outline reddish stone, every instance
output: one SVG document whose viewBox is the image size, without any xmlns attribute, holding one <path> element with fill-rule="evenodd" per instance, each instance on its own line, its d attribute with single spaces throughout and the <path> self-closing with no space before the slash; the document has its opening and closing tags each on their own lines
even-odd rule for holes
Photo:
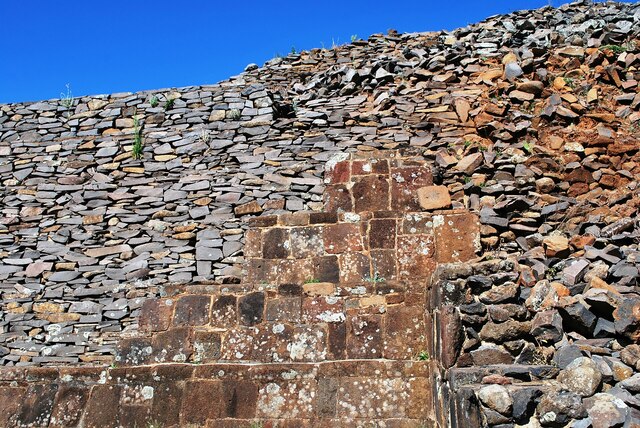
<svg viewBox="0 0 640 428">
<path fill-rule="evenodd" d="M 150 338 L 140 337 L 135 338 L 121 338 L 118 342 L 116 352 L 116 359 L 120 364 L 129 365 L 134 365 L 145 364 L 151 362 L 152 344 Z"/>
<path fill-rule="evenodd" d="M 350 170 L 351 166 L 349 161 L 341 161 L 334 164 L 332 168 L 327 168 L 325 171 L 325 181 L 329 184 L 345 183 L 349 181 L 350 177 Z"/>
<path fill-rule="evenodd" d="M 362 251 L 362 239 L 359 226 L 357 224 L 345 223 L 341 223 L 342 224 L 329 225 L 324 228 L 324 239 L 325 251 L 330 254 L 337 254 L 349 251 Z"/>
<path fill-rule="evenodd" d="M 221 348 L 221 360 L 239 361 L 237 360 L 246 361 L 252 359 L 252 354 L 254 351 L 254 344 L 256 340 L 256 332 L 257 327 L 246 327 L 240 326 L 229 330 L 223 338 Z"/>
<path fill-rule="evenodd" d="M 336 212 L 340 211 L 351 212 L 353 211 L 353 203 L 351 195 L 349 191 L 345 185 L 340 184 L 338 185 L 330 186 L 326 188 L 323 194 L 324 210 L 330 212 Z"/>
<path fill-rule="evenodd" d="M 153 352 L 151 356 L 152 360 L 156 362 L 183 362 L 188 360 L 192 354 L 191 335 L 191 330 L 187 327 L 179 327 L 155 334 L 152 338 L 152 346 Z"/>
<path fill-rule="evenodd" d="M 434 231 L 436 239 L 436 259 L 438 263 L 464 262 L 473 259 L 477 254 L 480 232 L 480 226 L 478 216 L 472 213 L 464 213 L 458 214 L 433 217 Z"/>
<path fill-rule="evenodd" d="M 384 176 L 373 176 L 366 176 L 354 183 L 352 191 L 354 202 L 354 211 L 358 213 L 366 211 L 374 211 L 385 210 L 389 208 L 389 184 Z"/>
<path fill-rule="evenodd" d="M 183 396 L 182 405 L 180 413 L 180 426 L 186 426 L 190 424 L 203 425 L 207 420 L 220 418 L 226 408 L 226 403 L 221 399 L 223 395 L 222 381 L 198 380 L 187 382 L 184 389 Z"/>
<path fill-rule="evenodd" d="M 369 222 L 369 247 L 372 249 L 391 249 L 395 248 L 396 230 L 396 219 L 374 219 Z"/>
<path fill-rule="evenodd" d="M 389 161 L 386 159 L 371 159 L 370 163 L 372 167 L 372 172 L 375 174 L 383 174 L 388 175 L 389 173 Z"/>
<path fill-rule="evenodd" d="M 126 421 L 127 426 L 138 427 L 148 427 L 151 420 L 158 420 L 152 417 L 151 410 L 149 406 L 138 404 L 123 404 L 120 407 L 120 412 L 119 419 L 122 421 Z"/>
<path fill-rule="evenodd" d="M 236 297 L 232 295 L 222 295 L 214 297 L 211 312 L 210 322 L 211 326 L 224 328 L 237 323 L 237 316 Z"/>
<path fill-rule="evenodd" d="M 399 212 L 416 211 L 421 211 L 417 199 L 417 189 L 421 187 L 428 186 L 433 184 L 432 174 L 426 167 L 414 166 L 409 167 L 391 168 L 391 209 Z"/>
<path fill-rule="evenodd" d="M 300 258 L 320 256 L 324 255 L 323 228 L 317 226 L 315 227 L 304 227 L 291 229 L 291 253 L 294 258 Z"/>
<path fill-rule="evenodd" d="M 384 358 L 398 360 L 408 360 L 412 359 L 422 351 L 427 351 L 427 345 L 425 339 L 424 306 L 413 306 L 409 307 L 401 306 L 388 307 L 384 319 L 385 334 L 384 339 Z"/>
<path fill-rule="evenodd" d="M 84 427 L 91 428 L 116 428 L 120 426 L 119 415 L 119 403 L 121 391 L 121 387 L 116 385 L 94 385 L 91 390 L 91 394 L 87 403 L 84 415 Z"/>
<path fill-rule="evenodd" d="M 274 226 L 277 224 L 278 219 L 277 215 L 270 215 L 268 216 L 264 216 L 254 217 L 249 219 L 249 227 L 260 228 Z"/>
<path fill-rule="evenodd" d="M 367 279 L 371 277 L 370 264 L 370 259 L 365 255 L 361 253 L 346 252 L 338 256 L 340 268 L 340 281 L 345 283 L 354 282 L 359 282 Z"/>
<path fill-rule="evenodd" d="M 383 349 L 382 326 L 381 315 L 349 315 L 347 321 L 347 349 L 348 357 L 352 359 L 368 359 L 381 358 Z"/>
<path fill-rule="evenodd" d="M 239 318 L 241 323 L 248 326 L 252 326 L 262 322 L 263 317 L 265 297 L 263 292 L 254 292 L 241 297 L 238 301 Z"/>
<path fill-rule="evenodd" d="M 281 224 L 287 226 L 305 226 L 309 224 L 309 213 L 303 212 L 294 212 L 292 213 L 284 213 L 279 216 Z"/>
<path fill-rule="evenodd" d="M 585 194 L 589 192 L 589 185 L 585 183 L 575 183 L 571 185 L 567 191 L 567 196 L 572 197 L 574 197 Z"/>
<path fill-rule="evenodd" d="M 212 331 L 194 331 L 193 356 L 193 361 L 205 363 L 215 362 L 220 358 L 221 352 L 221 340 L 220 333 Z"/>
<path fill-rule="evenodd" d="M 428 186 L 422 187 L 417 190 L 417 196 L 420 207 L 426 210 L 444 209 L 451 206 L 451 199 L 447 186 Z"/>
<path fill-rule="evenodd" d="M 173 322 L 174 326 L 193 326 L 204 325 L 209 322 L 209 314 L 211 302 L 211 296 L 207 295 L 188 295 L 179 298 L 176 304 Z"/>
<path fill-rule="evenodd" d="M 262 256 L 261 247 L 262 249 L 262 234 L 260 229 L 250 229 L 245 232 L 245 243 L 243 249 L 245 257 L 253 257 L 253 258 Z"/>
<path fill-rule="evenodd" d="M 299 325 L 295 327 L 287 348 L 289 358 L 294 361 L 322 361 L 326 359 L 327 355 L 327 333 L 325 325 L 315 324 L 313 325 Z"/>
<path fill-rule="evenodd" d="M 304 259 L 294 259 L 276 260 L 269 273 L 267 282 L 272 284 L 289 283 L 302 283 L 310 279 L 317 279 L 318 258 L 306 258 Z"/>
<path fill-rule="evenodd" d="M 369 253 L 371 254 L 372 268 L 373 277 L 382 278 L 386 281 L 393 281 L 397 279 L 396 252 L 395 250 L 373 250 Z"/>
<path fill-rule="evenodd" d="M 270 278 L 270 267 L 274 264 L 272 260 L 268 260 L 260 258 L 255 259 L 248 259 L 246 263 L 246 282 L 250 283 L 259 284 L 264 282 L 268 282 L 268 278 Z"/>
<path fill-rule="evenodd" d="M 397 261 L 398 265 L 398 280 L 409 280 L 414 281 L 429 278 L 434 271 L 436 265 L 434 257 L 435 248 L 432 235 L 408 235 L 398 237 Z"/>
<path fill-rule="evenodd" d="M 55 398 L 51 415 L 51 420 L 49 426 L 54 427 L 73 427 L 78 425 L 90 392 L 86 387 L 69 384 L 62 384 L 58 390 Z"/>
<path fill-rule="evenodd" d="M 280 284 L 278 287 L 278 294 L 282 295 L 283 296 L 301 296 L 303 292 L 303 288 L 302 285 L 298 284 L 290 284 L 286 283 L 284 284 Z"/>
<path fill-rule="evenodd" d="M 439 322 L 440 350 L 439 358 L 443 367 L 447 369 L 451 367 L 455 364 L 461 349 L 464 338 L 463 328 L 458 310 L 452 306 L 443 306 L 440 310 L 438 322 Z"/>
<path fill-rule="evenodd" d="M 183 382 L 166 382 L 158 385 L 154 389 L 154 395 L 152 405 L 152 412 L 154 419 L 162 422 L 164 426 L 170 427 L 179 425 L 180 417 L 179 409 L 181 408 L 183 393 Z"/>
<path fill-rule="evenodd" d="M 267 321 L 282 321 L 299 322 L 301 317 L 301 297 L 281 297 L 283 298 L 269 299 L 267 301 L 265 316 Z"/>
<path fill-rule="evenodd" d="M 282 228 L 273 228 L 263 232 L 262 240 L 263 246 L 263 257 L 266 259 L 278 259 L 287 258 L 289 255 L 289 230 Z"/>
<path fill-rule="evenodd" d="M 344 311 L 344 299 L 331 296 L 321 296 L 319 297 L 307 297 L 303 298 L 302 307 L 302 321 L 305 323 L 311 324 L 323 322 L 343 322 L 345 318 Z"/>
<path fill-rule="evenodd" d="M 322 282 L 326 282 L 337 283 L 340 278 L 340 270 L 337 256 L 333 255 L 314 259 L 315 263 L 315 278 Z"/>
<path fill-rule="evenodd" d="M 402 220 L 402 234 L 433 234 L 433 217 L 431 214 L 421 213 L 410 213 L 412 214 L 405 215 Z"/>
<path fill-rule="evenodd" d="M 332 378 L 320 378 L 318 381 L 318 389 L 316 397 L 316 414 L 321 418 L 325 418 L 336 417 L 337 394 L 338 396 L 339 383 L 338 379 Z"/>
<path fill-rule="evenodd" d="M 14 426 L 18 425 L 15 419 L 22 404 L 25 400 L 24 394 L 25 396 L 26 389 L 24 388 L 2 386 L 0 389 L 0 426 L 5 427 Z"/>
<path fill-rule="evenodd" d="M 571 183 L 589 183 L 594 182 L 593 177 L 591 172 L 584 168 L 577 168 L 565 175 L 565 180 Z"/>
<path fill-rule="evenodd" d="M 173 301 L 170 299 L 158 299 L 152 298 L 145 301 L 142 306 L 139 321 L 139 327 L 142 332 L 147 332 L 163 331 L 170 327 L 173 309 Z"/>
<path fill-rule="evenodd" d="M 309 215 L 309 224 L 326 224 L 337 223 L 337 213 L 333 212 L 310 212 Z"/>
<path fill-rule="evenodd" d="M 259 325 L 251 331 L 247 331 L 247 334 L 252 334 L 253 346 L 249 353 L 251 361 L 271 362 L 275 360 L 280 360 L 289 354 L 288 346 L 292 339 L 294 331 L 293 327 L 289 324 L 281 323 L 276 324 L 271 323 Z"/>
<path fill-rule="evenodd" d="M 434 400 L 433 393 L 434 387 L 432 377 L 417 377 L 409 379 L 409 388 L 408 386 L 409 398 L 406 407 L 406 416 L 410 418 L 415 418 L 421 421 L 426 420 L 435 413 L 433 407 L 435 402 Z M 481 426 L 479 425 L 468 425 L 471 426 Z"/>
<path fill-rule="evenodd" d="M 234 207 L 234 213 L 238 216 L 249 214 L 257 214 L 262 213 L 263 209 L 256 200 Z"/>
<path fill-rule="evenodd" d="M 337 323 L 328 323 L 328 350 L 330 354 L 328 359 L 338 360 L 346 358 L 346 333 L 347 329 L 346 322 L 341 322 Z"/>
<path fill-rule="evenodd" d="M 222 394 L 223 408 L 222 417 L 229 418 L 254 419 L 256 412 L 256 407 L 258 396 L 258 387 L 255 383 L 248 381 L 236 381 L 224 381 L 222 385 Z"/>
</svg>

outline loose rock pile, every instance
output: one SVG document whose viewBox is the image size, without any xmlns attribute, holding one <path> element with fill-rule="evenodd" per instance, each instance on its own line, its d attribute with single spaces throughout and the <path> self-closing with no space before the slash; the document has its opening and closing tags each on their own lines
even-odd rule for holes
<svg viewBox="0 0 640 428">
<path fill-rule="evenodd" d="M 330 50 L 314 50 L 276 59 L 217 85 L 76 99 L 69 108 L 58 100 L 0 106 L 0 306 L 0 364 L 106 363 L 112 360 L 119 336 L 136 334 L 138 312 L 146 297 L 161 296 L 171 283 L 237 283 L 242 275 L 244 234 L 249 216 L 322 208 L 324 164 L 339 152 L 400 149 L 432 163 L 435 186 L 445 186 L 453 208 L 467 208 L 480 214 L 484 256 L 476 265 L 448 266 L 435 281 L 443 285 L 442 312 L 463 334 L 451 328 L 449 354 L 441 356 L 451 388 L 482 404 L 478 423 L 507 426 L 514 423 L 549 426 L 616 426 L 640 419 L 636 397 L 640 352 L 640 295 L 638 291 L 640 142 L 640 5 L 613 3 L 576 3 L 556 9 L 546 8 L 500 16 L 453 32 L 379 35 Z M 131 157 L 135 117 L 139 118 L 144 143 L 142 160 Z M 508 368 L 472 372 L 478 365 L 509 364 Z"/>
</svg>

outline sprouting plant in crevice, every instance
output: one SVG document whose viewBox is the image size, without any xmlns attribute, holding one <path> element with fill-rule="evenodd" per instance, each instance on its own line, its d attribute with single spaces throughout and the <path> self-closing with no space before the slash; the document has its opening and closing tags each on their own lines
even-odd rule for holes
<svg viewBox="0 0 640 428">
<path fill-rule="evenodd" d="M 533 150 L 533 143 L 529 142 L 530 141 L 526 141 L 523 143 L 523 147 L 525 151 L 529 154 L 532 154 Z"/>
<path fill-rule="evenodd" d="M 231 109 L 228 114 L 228 117 L 232 120 L 238 120 L 240 119 L 242 114 L 240 110 L 238 109 Z"/>
<path fill-rule="evenodd" d="M 204 127 L 200 129 L 200 132 L 198 136 L 198 140 L 201 142 L 206 144 L 209 143 L 209 142 L 211 138 L 210 131 Z"/>
<path fill-rule="evenodd" d="M 159 100 L 157 96 L 155 95 L 153 95 L 150 100 L 149 103 L 153 109 L 154 108 L 157 107 L 159 103 Z"/>
<path fill-rule="evenodd" d="M 609 44 L 611 45 L 605 45 L 600 47 L 599 49 L 600 51 L 609 50 L 616 54 L 619 54 L 627 51 L 627 49 L 625 46 L 617 45 Z"/>
<path fill-rule="evenodd" d="M 425 350 L 423 350 L 419 352 L 418 351 L 417 358 L 420 361 L 427 361 L 431 359 L 430 354 Z"/>
<path fill-rule="evenodd" d="M 253 421 L 249 426 L 249 428 L 263 428 L 263 426 L 262 422 L 258 421 Z"/>
<path fill-rule="evenodd" d="M 136 114 L 133 119 L 134 123 L 134 143 L 132 147 L 132 156 L 134 159 L 138 159 L 142 158 L 143 150 L 143 145 L 140 124 Z"/>
<path fill-rule="evenodd" d="M 73 106 L 74 102 L 74 98 L 68 82 L 65 86 L 66 86 L 66 93 L 61 91 L 60 96 L 60 104 L 68 110 L 70 110 Z M 67 117 L 69 114 L 69 112 L 67 112 Z"/>
<path fill-rule="evenodd" d="M 315 278 L 309 278 L 307 279 L 306 279 L 304 283 L 307 284 L 314 283 L 318 283 L 320 282 L 319 279 Z"/>
<path fill-rule="evenodd" d="M 374 273 L 373 277 L 368 276 L 362 279 L 365 280 L 363 281 L 374 283 L 384 282 L 385 280 L 385 278 L 381 276 L 379 272 L 378 271 L 374 272 Z"/>
<path fill-rule="evenodd" d="M 352 36 L 351 34 L 351 43 L 353 43 L 357 41 L 358 40 L 358 36 L 357 34 L 353 34 Z"/>
<path fill-rule="evenodd" d="M 292 46 L 291 49 L 290 53 L 293 55 L 296 55 L 297 53 L 295 46 Z"/>
<path fill-rule="evenodd" d="M 169 109 L 173 108 L 175 100 L 171 98 L 169 98 L 165 101 L 164 108 L 165 110 L 169 110 Z"/>
<path fill-rule="evenodd" d="M 573 90 L 574 88 L 575 90 L 575 82 L 573 78 L 565 77 L 564 76 L 564 81 L 567 86 Z"/>
</svg>

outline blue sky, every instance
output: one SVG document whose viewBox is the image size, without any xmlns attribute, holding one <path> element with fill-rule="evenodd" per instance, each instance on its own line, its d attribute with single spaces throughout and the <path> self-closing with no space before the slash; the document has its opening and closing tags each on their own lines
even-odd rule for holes
<svg viewBox="0 0 640 428">
<path fill-rule="evenodd" d="M 301 50 L 349 42 L 352 34 L 366 39 L 370 34 L 384 32 L 391 28 L 404 32 L 452 29 L 476 22 L 494 14 L 545 6 L 549 0 L 475 0 L 441 1 L 419 0 L 401 1 L 358 0 L 342 1 L 311 1 L 129 0 L 94 1 L 88 0 L 0 0 L 0 103 L 58 98 L 68 82 L 74 96 L 133 91 L 214 83 L 241 72 L 248 63 L 262 64 L 277 54 L 286 54 L 294 47 Z M 555 7 L 566 2 L 553 0 Z"/>
</svg>

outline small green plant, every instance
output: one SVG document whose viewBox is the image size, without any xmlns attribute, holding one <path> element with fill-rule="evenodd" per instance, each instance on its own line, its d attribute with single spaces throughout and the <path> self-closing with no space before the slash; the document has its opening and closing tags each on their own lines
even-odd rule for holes
<svg viewBox="0 0 640 428">
<path fill-rule="evenodd" d="M 373 276 L 374 277 L 368 277 L 362 278 L 365 280 L 363 281 L 374 283 L 384 282 L 386 280 L 379 274 L 380 273 L 376 271 Z"/>
<path fill-rule="evenodd" d="M 533 143 L 531 143 L 527 141 L 526 140 L 523 144 L 523 147 L 525 151 L 529 154 L 532 154 L 533 148 Z"/>
<path fill-rule="evenodd" d="M 605 45 L 600 47 L 599 49 L 600 51 L 609 50 L 615 53 L 615 54 L 619 54 L 627 51 L 627 48 L 624 46 L 610 44 L 612 45 Z"/>
<path fill-rule="evenodd" d="M 471 146 L 472 144 L 472 142 L 468 140 L 465 140 L 464 145 L 465 148 L 467 148 Z"/>
<path fill-rule="evenodd" d="M 143 147 L 141 131 L 138 117 L 135 114 L 134 119 L 134 143 L 132 147 L 132 157 L 135 159 L 141 159 L 143 152 Z"/>
<path fill-rule="evenodd" d="M 206 144 L 209 143 L 209 142 L 211 138 L 210 131 L 207 129 L 203 127 L 202 129 L 201 127 L 200 133 L 198 137 L 199 141 Z"/>
<path fill-rule="evenodd" d="M 154 108 L 158 106 L 159 102 L 159 100 L 157 96 L 155 95 L 153 95 L 149 102 L 152 108 Z"/>
<path fill-rule="evenodd" d="M 114 362 L 112 362 L 109 367 L 110 369 L 114 369 L 118 368 L 117 364 Z"/>
<path fill-rule="evenodd" d="M 420 361 L 426 361 L 430 360 L 430 355 L 427 351 L 423 350 L 418 353 L 417 358 Z"/>
<path fill-rule="evenodd" d="M 295 46 L 292 46 L 291 49 L 290 53 L 293 55 L 296 55 L 297 53 Z"/>
<path fill-rule="evenodd" d="M 164 424 L 156 420 L 151 420 L 146 423 L 146 428 L 163 428 Z"/>
<path fill-rule="evenodd" d="M 263 428 L 263 426 L 262 422 L 258 421 L 253 421 L 249 426 L 249 428 Z"/>
<path fill-rule="evenodd" d="M 357 41 L 358 40 L 358 36 L 357 34 L 353 34 L 352 36 L 351 34 L 350 40 L 351 38 L 351 43 L 353 43 Z"/>
<path fill-rule="evenodd" d="M 171 98 L 169 98 L 165 101 L 164 108 L 165 110 L 169 110 L 169 109 L 173 108 L 175 100 Z"/>
<path fill-rule="evenodd" d="M 241 117 L 241 111 L 238 109 L 231 109 L 228 115 L 231 120 L 239 120 Z"/>
<path fill-rule="evenodd" d="M 309 278 L 307 279 L 306 279 L 304 283 L 307 284 L 314 283 L 318 283 L 320 282 L 319 279 L 315 278 Z"/>
<path fill-rule="evenodd" d="M 571 89 L 575 89 L 575 82 L 573 78 L 564 77 L 564 81 L 566 85 L 570 87 Z"/>
<path fill-rule="evenodd" d="M 467 176 L 463 176 L 465 177 L 463 179 L 465 184 L 467 184 L 471 182 L 471 177 Z"/>
<path fill-rule="evenodd" d="M 70 84 L 68 83 L 64 86 L 67 88 L 66 93 L 62 92 L 60 94 L 60 104 L 67 109 L 71 109 L 73 106 L 74 102 L 74 98 L 70 89 Z"/>
</svg>

